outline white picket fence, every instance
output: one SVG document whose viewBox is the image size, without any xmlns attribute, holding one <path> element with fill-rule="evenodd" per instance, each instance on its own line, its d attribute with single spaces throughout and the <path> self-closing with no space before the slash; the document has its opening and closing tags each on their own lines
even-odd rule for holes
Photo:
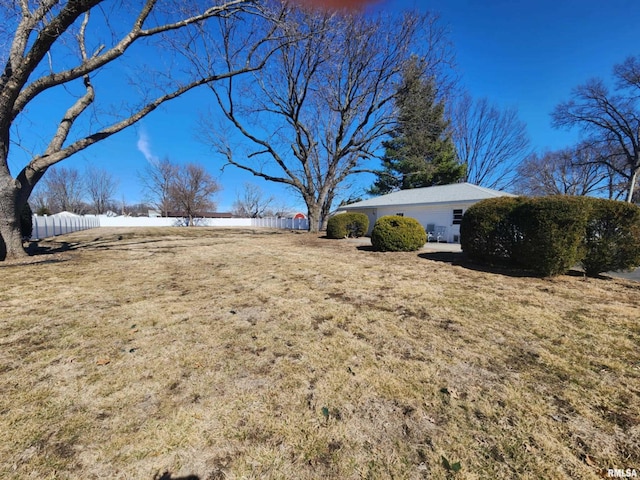
<svg viewBox="0 0 640 480">
<path fill-rule="evenodd" d="M 61 216 L 57 215 L 47 216 L 33 215 L 33 225 L 32 240 L 50 237 L 98 227 L 159 227 L 180 226 L 184 225 L 183 219 L 177 218 L 155 217 L 126 217 L 120 216 L 116 217 L 96 216 Z M 203 218 L 196 220 L 196 226 L 219 227 L 251 227 L 296 230 L 308 230 L 308 219 L 278 218 Z"/>
</svg>

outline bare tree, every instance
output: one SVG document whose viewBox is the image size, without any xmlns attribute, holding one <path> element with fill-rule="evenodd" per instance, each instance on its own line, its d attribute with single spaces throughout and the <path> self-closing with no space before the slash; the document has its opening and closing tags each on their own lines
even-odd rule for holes
<svg viewBox="0 0 640 480">
<path fill-rule="evenodd" d="M 86 212 L 86 203 L 84 202 L 85 188 L 82 176 L 78 170 L 73 168 L 57 167 L 49 169 L 44 179 L 44 194 L 49 209 L 54 213 L 66 211 L 78 214 L 82 214 Z"/>
<path fill-rule="evenodd" d="M 177 209 L 171 197 L 171 186 L 178 173 L 179 166 L 173 163 L 166 157 L 161 160 L 157 160 L 151 159 L 142 172 L 138 174 L 143 186 L 144 192 L 149 201 L 154 207 L 160 211 L 162 216 L 167 217 L 169 211 Z"/>
<path fill-rule="evenodd" d="M 178 207 L 179 213 L 188 219 L 188 226 L 194 226 L 194 218 L 216 208 L 212 196 L 221 189 L 217 181 L 200 165 L 189 163 L 178 169 L 177 173 L 171 182 L 169 192 L 172 203 Z"/>
<path fill-rule="evenodd" d="M 601 79 L 593 79 L 574 89 L 570 100 L 557 106 L 552 115 L 554 126 L 567 128 L 578 127 L 588 136 L 587 141 L 593 145 L 605 145 L 613 156 L 604 156 L 596 160 L 626 179 L 626 201 L 632 202 L 637 183 L 637 178 L 640 171 L 640 108 L 637 103 L 640 96 L 640 56 L 630 57 L 621 64 L 614 66 L 613 75 L 616 84 L 612 93 Z"/>
<path fill-rule="evenodd" d="M 48 215 L 52 213 L 51 208 L 50 208 L 44 187 L 44 182 L 41 182 L 34 190 L 29 200 L 29 203 L 33 212 L 39 215 Z"/>
<path fill-rule="evenodd" d="M 575 147 L 557 151 L 546 152 L 542 156 L 535 153 L 528 156 L 518 167 L 517 171 L 518 177 L 514 186 L 519 193 L 537 196 L 561 194 L 581 196 L 599 194 L 609 192 L 610 197 L 615 195 L 611 173 L 606 166 L 596 160 L 605 154 L 604 153 L 587 145 L 582 145 Z"/>
<path fill-rule="evenodd" d="M 117 186 L 117 182 L 111 174 L 105 170 L 94 166 L 87 166 L 85 177 L 86 190 L 91 203 L 92 208 L 96 214 L 104 214 L 113 204 L 113 197 L 116 191 Z"/>
<path fill-rule="evenodd" d="M 282 200 L 275 202 L 264 214 L 265 217 L 271 217 L 286 218 L 293 217 L 298 211 L 292 207 Z"/>
<path fill-rule="evenodd" d="M 233 214 L 240 217 L 255 218 L 261 218 L 272 212 L 270 208 L 274 201 L 274 197 L 265 195 L 261 188 L 257 185 L 246 182 L 242 194 L 238 194 L 233 205 Z"/>
<path fill-rule="evenodd" d="M 146 0 L 132 4 L 99 0 L 45 0 L 31 2 L 25 1 L 0 2 L 1 18 L 12 19 L 12 28 L 0 29 L 0 58 L 6 61 L 0 76 L 0 259 L 24 256 L 18 218 L 33 189 L 49 167 L 110 136 L 137 122 L 162 104 L 202 85 L 260 68 L 271 52 L 270 34 L 256 40 L 252 48 L 242 51 L 247 54 L 231 69 L 216 55 L 217 43 L 224 43 L 225 39 L 213 33 L 203 35 L 220 25 L 211 19 L 223 19 L 228 25 L 242 14 L 263 14 L 262 3 L 255 0 L 216 0 L 212 2 L 189 2 L 182 0 Z M 102 89 L 114 89 L 119 77 L 96 74 L 115 62 L 139 75 L 133 79 L 125 78 L 116 88 L 133 86 L 132 94 L 140 101 L 136 104 L 95 104 Z M 11 144 L 22 139 L 21 130 L 39 131 L 34 126 L 39 120 L 50 123 L 42 131 L 54 131 L 51 136 L 34 145 L 22 147 L 33 152 L 26 165 L 13 174 L 8 166 L 18 161 L 11 157 Z M 27 108 L 55 91 L 58 99 L 68 99 L 66 112 L 50 109 L 45 118 L 29 119 Z M 185 56 L 195 52 L 210 52 L 207 63 L 201 63 L 197 71 L 183 62 Z M 150 58 L 162 57 L 162 62 L 154 61 L 152 67 L 143 63 L 145 55 Z M 139 46 L 135 57 L 131 51 L 134 44 Z"/>
<path fill-rule="evenodd" d="M 129 216 L 148 216 L 150 206 L 145 203 L 139 203 L 131 204 L 127 203 L 123 200 L 120 206 L 121 214 Z"/>
<path fill-rule="evenodd" d="M 525 125 L 518 117 L 516 109 L 510 108 L 502 111 L 484 98 L 474 101 L 469 94 L 465 92 L 454 105 L 451 112 L 451 118 L 453 130 L 453 138 L 460 161 L 467 165 L 465 181 L 489 188 L 503 189 L 509 187 L 514 181 L 518 164 L 530 154 L 530 144 Z"/>
<path fill-rule="evenodd" d="M 349 176 L 364 170 L 367 161 L 375 157 L 379 142 L 390 131 L 393 121 L 393 101 L 400 72 L 411 55 L 424 46 L 427 65 L 436 72 L 448 58 L 446 39 L 434 17 L 408 13 L 402 18 L 360 16 L 354 13 L 330 13 L 291 8 L 278 22 L 278 32 L 292 40 L 274 55 L 260 74 L 210 85 L 219 105 L 234 128 L 253 148 L 230 144 L 228 131 L 212 126 L 210 140 L 217 150 L 225 156 L 228 163 L 269 181 L 286 184 L 299 193 L 307 206 L 310 230 L 325 228 L 336 188 Z M 225 52 L 230 69 L 236 68 L 234 42 L 230 42 Z"/>
</svg>

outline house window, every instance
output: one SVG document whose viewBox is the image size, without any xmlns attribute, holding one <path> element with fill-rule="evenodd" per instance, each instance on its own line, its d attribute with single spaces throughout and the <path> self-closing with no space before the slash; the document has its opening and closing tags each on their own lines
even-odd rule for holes
<svg viewBox="0 0 640 480">
<path fill-rule="evenodd" d="M 454 225 L 458 225 L 461 224 L 462 219 L 463 215 L 463 209 L 454 209 L 453 212 L 453 223 Z"/>
</svg>

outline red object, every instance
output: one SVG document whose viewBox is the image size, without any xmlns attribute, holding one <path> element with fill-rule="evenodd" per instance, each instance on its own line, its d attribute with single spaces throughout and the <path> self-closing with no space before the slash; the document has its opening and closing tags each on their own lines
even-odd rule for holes
<svg viewBox="0 0 640 480">
<path fill-rule="evenodd" d="M 294 217 L 294 219 L 305 219 L 306 217 L 305 215 L 301 213 L 297 213 Z"/>
</svg>

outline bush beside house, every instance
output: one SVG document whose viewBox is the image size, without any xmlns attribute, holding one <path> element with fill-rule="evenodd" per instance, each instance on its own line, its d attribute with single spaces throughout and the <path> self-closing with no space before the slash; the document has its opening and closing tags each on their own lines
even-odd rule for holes
<svg viewBox="0 0 640 480">
<path fill-rule="evenodd" d="M 369 226 L 369 220 L 366 214 L 353 212 L 355 213 L 344 213 L 335 215 L 328 220 L 327 227 L 327 237 L 332 239 L 355 238 L 364 236 L 368 230 Z"/>
<path fill-rule="evenodd" d="M 511 214 L 516 230 L 520 235 L 514 245 L 513 258 L 516 263 L 525 268 L 545 276 L 562 274 L 578 263 L 582 257 L 581 248 L 587 221 L 588 209 L 584 197 L 552 196 L 530 199 L 520 202 Z"/>
<path fill-rule="evenodd" d="M 640 208 L 632 204 L 595 198 L 590 201 L 591 206 L 584 239 L 584 255 L 581 262 L 586 274 L 590 276 L 595 276 L 602 272 L 628 270 L 632 269 L 640 265 Z"/>
<path fill-rule="evenodd" d="M 375 224 L 372 231 L 371 238 L 372 246 L 375 251 L 415 251 L 424 246 L 427 240 L 427 235 L 425 230 L 419 222 L 412 217 L 393 216 L 384 216 L 378 219 Z"/>
<path fill-rule="evenodd" d="M 474 260 L 488 264 L 504 263 L 530 270 L 542 275 L 553 275 L 565 273 L 574 265 L 582 264 L 587 274 L 593 276 L 605 271 L 629 269 L 640 265 L 640 207 L 619 202 L 586 197 L 551 196 L 540 198 L 501 198 L 482 201 L 469 208 L 463 218 L 461 226 L 461 247 Z"/>
<path fill-rule="evenodd" d="M 481 201 L 472 206 L 465 212 L 460 226 L 461 242 L 461 248 L 472 259 L 489 263 L 509 263 L 512 259 L 514 247 L 520 236 L 512 220 L 512 213 L 522 201 L 522 197 L 500 197 Z"/>
</svg>

